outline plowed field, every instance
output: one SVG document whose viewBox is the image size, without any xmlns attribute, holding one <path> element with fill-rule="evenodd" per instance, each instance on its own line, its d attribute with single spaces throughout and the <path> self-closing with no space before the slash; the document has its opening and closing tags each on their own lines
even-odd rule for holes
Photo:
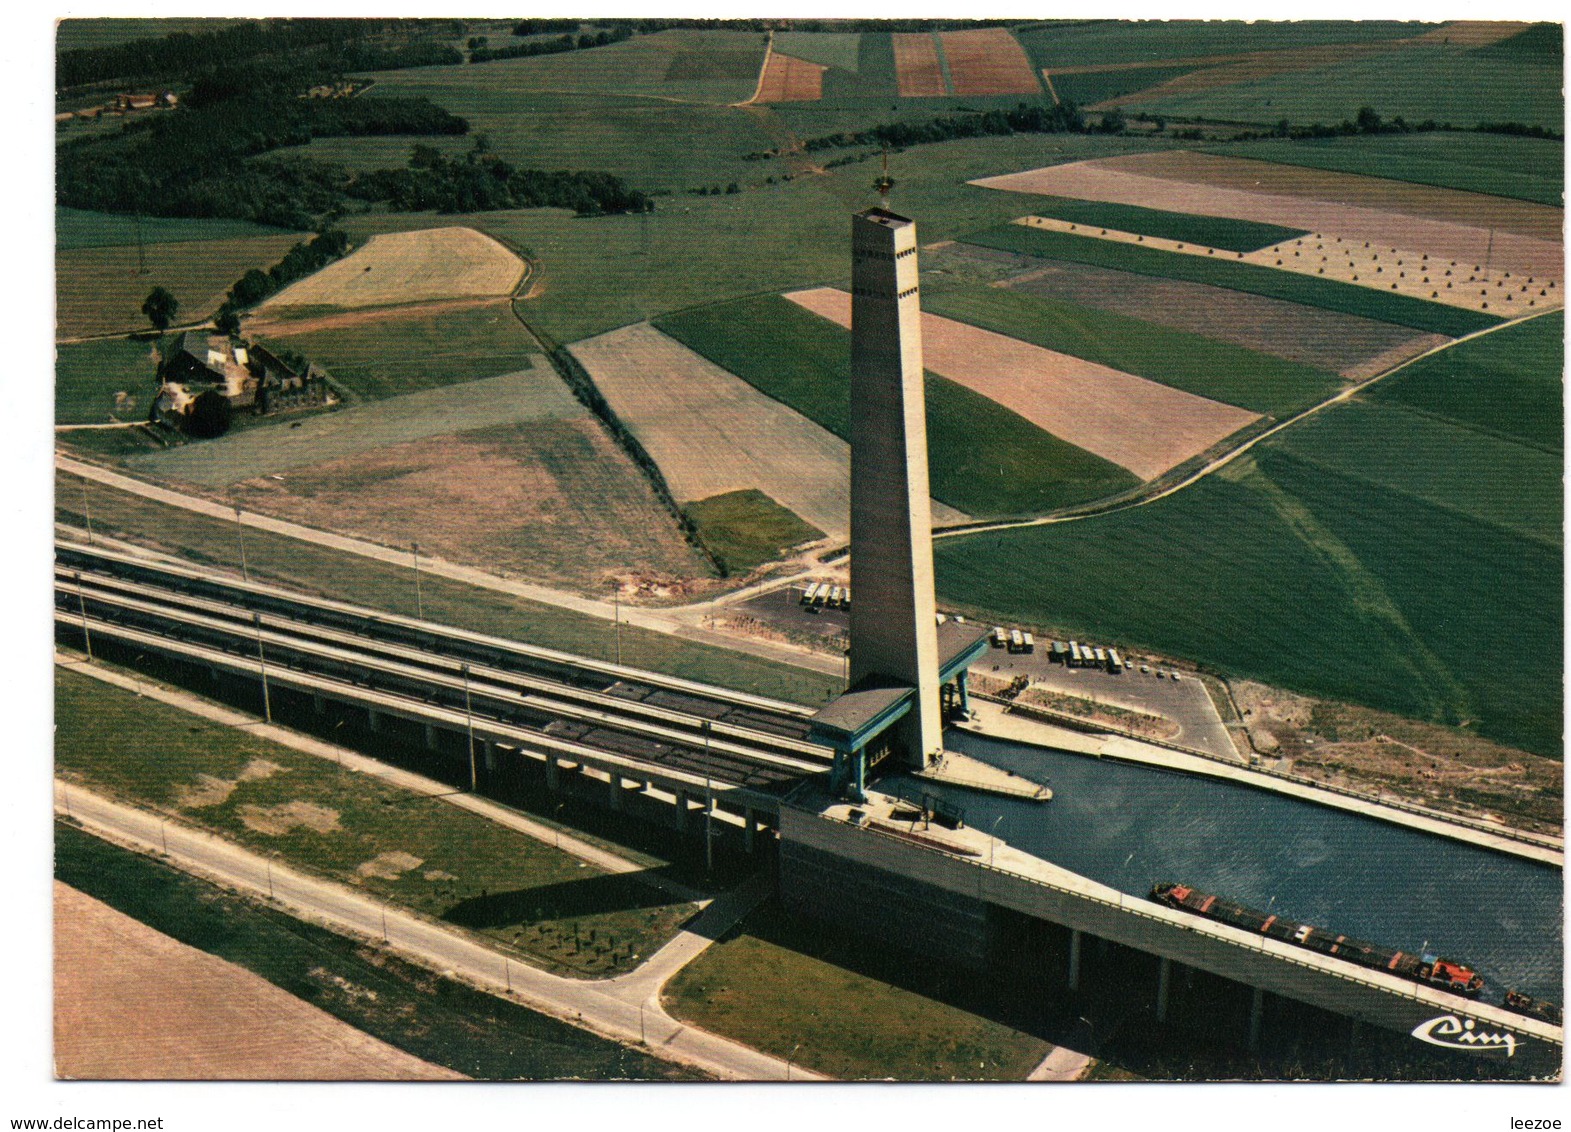
<svg viewBox="0 0 1571 1132">
<path fill-rule="evenodd" d="M 378 234 L 355 252 L 272 296 L 260 309 L 273 315 L 288 307 L 325 307 L 352 308 L 386 306 L 484 296 L 507 297 L 523 278 L 525 266 L 517 256 L 492 238 L 470 228 L 450 227 Z"/>
<path fill-rule="evenodd" d="M 240 967 L 179 942 L 70 887 L 54 883 L 55 1010 L 54 1030 L 56 1074 L 66 1079 L 167 1080 L 455 1080 L 461 1075 L 411 1056 L 361 1032 Z"/>
<path fill-rule="evenodd" d="M 956 95 L 1039 94 L 1041 87 L 1028 57 L 1012 33 L 1007 28 L 987 28 L 974 30 L 943 32 L 941 37 Z"/>
<path fill-rule="evenodd" d="M 1057 437 L 1127 469 L 1148 480 L 1206 450 L 1256 419 L 1256 414 L 940 316 L 922 316 L 923 356 L 927 368 L 994 400 Z M 852 317 L 849 293 L 822 288 L 786 295 L 805 308 L 848 328 Z"/>
<path fill-rule="evenodd" d="M 892 37 L 899 92 L 902 97 L 920 97 L 943 96 L 948 93 L 937 51 L 937 45 L 930 32 L 914 33 L 893 33 Z"/>
<path fill-rule="evenodd" d="M 822 97 L 822 77 L 828 67 L 776 52 L 771 52 L 764 70 L 756 102 L 817 101 Z"/>
</svg>

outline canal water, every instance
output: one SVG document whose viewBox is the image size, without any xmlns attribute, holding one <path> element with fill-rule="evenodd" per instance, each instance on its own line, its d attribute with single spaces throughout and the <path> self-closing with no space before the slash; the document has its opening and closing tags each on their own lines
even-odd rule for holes
<svg viewBox="0 0 1571 1132">
<path fill-rule="evenodd" d="M 914 800 L 928 792 L 964 810 L 967 825 L 996 833 L 1011 845 L 1131 895 L 1144 897 L 1158 880 L 1176 881 L 1367 941 L 1414 951 L 1424 946 L 1477 969 L 1486 981 L 1484 1000 L 1498 1002 L 1507 987 L 1562 1002 L 1563 888 L 1559 869 L 1278 794 L 1191 775 L 1043 749 L 951 729 L 946 746 L 1052 787 L 1055 797 L 1045 805 L 995 797 L 900 776 L 887 777 L 878 787 Z"/>
</svg>

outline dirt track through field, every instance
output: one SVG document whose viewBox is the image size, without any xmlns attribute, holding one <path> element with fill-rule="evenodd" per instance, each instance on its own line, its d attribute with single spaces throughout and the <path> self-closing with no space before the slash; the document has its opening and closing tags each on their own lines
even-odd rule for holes
<svg viewBox="0 0 1571 1132">
<path fill-rule="evenodd" d="M 58 881 L 54 884 L 55 968 L 54 1055 L 57 1076 L 69 1079 L 165 1080 L 462 1080 L 462 1075 L 418 1059 L 357 1030 L 239 966 L 187 946 Z M 324 979 L 323 990 L 344 993 L 350 988 L 335 987 Z"/>
<path fill-rule="evenodd" d="M 943 96 L 948 93 L 937 51 L 937 45 L 930 32 L 914 33 L 892 33 L 899 94 L 903 97 L 920 97 Z"/>
<path fill-rule="evenodd" d="M 1197 396 L 1146 379 L 936 315 L 922 315 L 923 352 L 926 368 L 983 394 L 1054 435 L 1149 480 L 1209 448 L 1258 418 L 1254 413 Z M 851 295 L 834 289 L 820 288 L 786 295 L 805 308 L 848 328 L 851 322 Z"/>
<path fill-rule="evenodd" d="M 1007 28 L 986 28 L 982 29 L 944 32 L 940 35 L 956 95 L 1039 94 L 1042 89 L 1027 54 Z"/>
<path fill-rule="evenodd" d="M 356 308 L 484 296 L 503 297 L 511 294 L 524 277 L 525 263 L 495 239 L 473 229 L 457 226 L 378 234 L 348 256 L 291 285 L 268 299 L 260 308 L 264 312 L 290 307 L 330 306 Z"/>
<path fill-rule="evenodd" d="M 658 464 L 676 500 L 685 503 L 732 491 L 757 488 L 833 538 L 844 539 L 849 533 L 849 447 L 845 442 L 801 414 L 775 400 L 647 324 L 635 324 L 568 347 L 588 371 L 609 404 Z M 933 501 L 934 522 L 963 522 L 962 514 Z"/>
<path fill-rule="evenodd" d="M 822 77 L 828 67 L 773 51 L 770 55 L 761 79 L 759 91 L 754 101 L 764 103 L 794 101 L 818 101 L 822 95 Z"/>
<path fill-rule="evenodd" d="M 1122 158 L 1065 164 L 971 182 L 987 188 L 1117 203 L 1201 215 L 1250 220 L 1422 252 L 1470 264 L 1483 264 L 1487 255 L 1494 268 L 1554 279 L 1562 278 L 1563 250 L 1559 242 L 1481 227 L 1306 197 L 1216 186 L 1133 171 L 1147 166 L 1134 159 Z"/>
<path fill-rule="evenodd" d="M 1079 264 L 1021 256 L 1006 251 L 959 244 L 949 255 L 977 260 L 1010 272 L 998 285 L 1213 338 L 1352 378 L 1365 375 L 1372 359 L 1411 357 L 1445 340 L 1439 336 L 1417 334 L 1409 328 L 1223 288 Z"/>
</svg>

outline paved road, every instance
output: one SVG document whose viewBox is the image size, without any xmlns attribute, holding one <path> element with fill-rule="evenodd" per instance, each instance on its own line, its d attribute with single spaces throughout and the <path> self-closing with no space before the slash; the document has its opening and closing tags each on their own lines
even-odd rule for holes
<svg viewBox="0 0 1571 1132">
<path fill-rule="evenodd" d="M 837 660 L 792 644 L 757 640 L 704 627 L 697 612 L 688 616 L 602 601 L 524 581 L 499 577 L 477 568 L 454 563 L 435 557 L 421 556 L 421 572 L 605 620 L 619 620 L 633 626 L 836 676 L 842 667 Z M 214 501 L 165 488 L 57 453 L 55 459 L 56 469 L 153 501 L 230 522 L 238 521 L 235 508 Z M 244 526 L 408 569 L 411 565 L 409 552 L 250 512 L 241 511 L 238 520 Z"/>
<path fill-rule="evenodd" d="M 56 809 L 90 830 L 149 854 L 161 854 L 179 867 L 272 902 L 293 914 L 355 936 L 373 939 L 427 967 L 459 977 L 487 991 L 630 1045 L 644 1040 L 653 1055 L 688 1064 L 724 1079 L 760 1080 L 824 1079 L 772 1056 L 672 1019 L 658 1003 L 658 986 L 704 950 L 731 918 L 739 918 L 767 894 L 767 882 L 757 882 L 716 901 L 689 930 L 679 934 L 637 971 L 616 980 L 586 982 L 549 974 L 508 958 L 450 930 L 336 884 L 316 879 L 223 840 L 56 780 Z"/>
</svg>

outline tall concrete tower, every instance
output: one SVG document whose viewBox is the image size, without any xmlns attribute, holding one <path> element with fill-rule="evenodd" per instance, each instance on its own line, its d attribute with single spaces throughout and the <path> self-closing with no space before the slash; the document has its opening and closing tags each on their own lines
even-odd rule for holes
<svg viewBox="0 0 1571 1132">
<path fill-rule="evenodd" d="M 851 390 L 851 552 L 850 675 L 852 688 L 865 681 L 890 680 L 916 688 L 915 704 L 891 733 L 912 764 L 925 767 L 943 750 L 937 641 L 923 360 L 921 347 L 916 228 L 913 221 L 877 207 L 852 217 L 853 272 Z"/>
</svg>

